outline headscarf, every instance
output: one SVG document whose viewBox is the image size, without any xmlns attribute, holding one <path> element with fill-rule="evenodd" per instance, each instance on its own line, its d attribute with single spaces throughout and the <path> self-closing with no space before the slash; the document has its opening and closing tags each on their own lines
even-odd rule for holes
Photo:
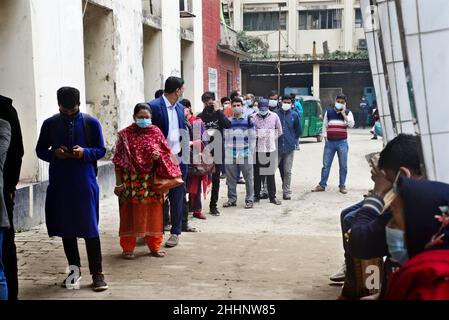
<svg viewBox="0 0 449 320">
<path fill-rule="evenodd" d="M 172 156 L 170 148 L 165 138 L 159 128 L 153 125 L 147 128 L 143 129 L 134 124 L 119 132 L 116 144 L 116 149 L 113 160 L 114 164 L 132 172 L 136 174 L 153 172 L 154 168 L 159 176 L 163 178 L 176 178 L 182 175 L 176 158 Z M 160 159 L 153 161 L 153 152 L 160 152 Z"/>
</svg>

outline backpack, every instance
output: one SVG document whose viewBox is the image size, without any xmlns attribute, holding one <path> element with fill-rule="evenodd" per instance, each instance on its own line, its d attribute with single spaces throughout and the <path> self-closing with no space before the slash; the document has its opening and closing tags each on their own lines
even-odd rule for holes
<svg viewBox="0 0 449 320">
<path fill-rule="evenodd" d="M 96 146 L 96 125 L 93 120 L 94 118 L 88 114 L 81 113 L 84 132 L 86 136 L 86 140 L 88 147 L 92 148 Z M 50 129 L 52 145 L 55 145 L 58 136 L 57 131 L 57 125 L 61 118 L 61 114 L 55 114 L 51 119 Z M 96 160 L 94 166 L 96 176 L 98 176 L 98 165 Z"/>
</svg>

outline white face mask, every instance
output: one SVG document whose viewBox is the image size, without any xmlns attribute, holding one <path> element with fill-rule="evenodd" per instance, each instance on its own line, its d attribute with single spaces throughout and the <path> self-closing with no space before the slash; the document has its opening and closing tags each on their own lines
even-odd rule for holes
<svg viewBox="0 0 449 320">
<path fill-rule="evenodd" d="M 284 104 L 283 103 L 282 108 L 284 111 L 288 111 L 291 110 L 291 105 L 289 104 Z"/>
<path fill-rule="evenodd" d="M 269 106 L 270 108 L 274 108 L 278 106 L 278 102 L 275 100 L 269 100 Z"/>
</svg>

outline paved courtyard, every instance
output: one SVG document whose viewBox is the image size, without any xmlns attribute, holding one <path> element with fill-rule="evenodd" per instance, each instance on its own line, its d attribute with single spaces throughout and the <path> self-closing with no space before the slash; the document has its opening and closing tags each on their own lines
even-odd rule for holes
<svg viewBox="0 0 449 320">
<path fill-rule="evenodd" d="M 319 182 L 324 144 L 305 138 L 300 151 L 296 152 L 293 176 L 293 199 L 277 207 L 264 200 L 252 210 L 244 210 L 244 186 L 239 186 L 239 208 L 221 209 L 223 215 L 219 217 L 208 216 L 206 221 L 192 220 L 192 225 L 200 229 L 200 233 L 182 234 L 179 247 L 167 249 L 168 255 L 162 259 L 151 257 L 143 244 L 136 249 L 137 257 L 134 261 L 122 260 L 118 238 L 118 208 L 116 198 L 112 197 L 101 201 L 101 223 L 100 227 L 103 249 L 104 269 L 110 289 L 102 293 L 95 293 L 89 289 L 90 279 L 84 245 L 80 240 L 80 250 L 84 265 L 81 291 L 69 291 L 60 287 L 66 271 L 66 263 L 61 240 L 48 238 L 45 225 L 17 235 L 19 262 L 20 299 L 255 299 L 335 299 L 339 294 L 341 288 L 330 283 L 329 276 L 339 268 L 343 260 L 341 238 L 339 228 L 339 212 L 347 206 L 361 200 L 363 195 L 371 186 L 369 167 L 365 159 L 366 154 L 382 150 L 382 141 L 371 141 L 368 131 L 352 130 L 350 134 L 349 177 L 347 185 L 350 192 L 346 195 L 338 194 L 338 162 L 335 158 L 327 193 L 314 194 L 309 191 Z M 225 201 L 226 185 L 222 179 L 220 203 Z"/>
</svg>

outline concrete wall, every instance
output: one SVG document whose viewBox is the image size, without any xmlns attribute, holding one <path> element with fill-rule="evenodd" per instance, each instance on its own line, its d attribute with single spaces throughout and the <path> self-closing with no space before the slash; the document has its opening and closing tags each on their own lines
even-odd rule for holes
<svg viewBox="0 0 449 320">
<path fill-rule="evenodd" d="M 115 142 L 115 138 L 117 130 L 118 106 L 116 92 L 115 93 L 116 80 L 115 73 L 116 69 L 114 19 L 112 10 L 88 3 L 84 18 L 84 46 L 86 93 L 87 112 L 98 118 L 102 125 L 103 132 L 108 150 L 111 150 Z"/>
<path fill-rule="evenodd" d="M 240 69 L 239 60 L 234 56 L 219 52 L 216 47 L 220 42 L 221 32 L 220 25 L 215 22 L 220 19 L 220 7 L 218 1 L 203 0 L 203 9 L 202 13 L 203 17 L 203 41 L 204 45 L 203 50 L 203 67 L 204 91 L 209 91 L 209 68 L 217 69 L 218 84 L 217 99 L 228 95 L 227 84 L 227 74 L 229 70 L 233 75 L 232 89 L 241 89 L 237 81 L 240 77 Z"/>
<path fill-rule="evenodd" d="M 37 134 L 36 93 L 34 77 L 34 72 L 32 38 L 32 32 L 30 2 L 25 0 L 2 0 L 0 3 L 0 41 L 1 45 L 0 54 L 0 94 L 12 98 L 22 124 L 26 124 L 27 133 L 24 137 L 25 155 L 23 161 L 22 178 L 29 180 L 36 180 L 38 163 L 33 151 L 37 140 Z"/>
<path fill-rule="evenodd" d="M 144 67 L 145 95 L 145 102 L 154 99 L 154 93 L 158 90 L 164 88 L 164 82 L 162 66 L 162 61 L 163 57 L 162 52 L 162 31 L 144 25 L 143 36 L 144 34 L 144 56 L 143 63 Z"/>
<path fill-rule="evenodd" d="M 154 19 L 148 22 L 162 28 L 155 37 L 146 31 L 144 42 L 143 7 L 148 11 L 148 5 L 141 0 L 89 0 L 89 4 L 81 0 L 1 0 L 0 5 L 0 38 L 2 45 L 0 52 L 0 94 L 11 97 L 18 111 L 24 133 L 25 153 L 20 188 L 17 201 L 19 219 L 23 218 L 22 224 L 17 221 L 19 227 L 34 225 L 42 221 L 44 195 L 48 176 L 48 164 L 38 161 L 34 151 L 39 132 L 43 121 L 58 111 L 56 92 L 61 86 L 73 86 L 81 91 L 81 109 L 98 117 L 102 124 L 105 140 L 111 156 L 117 131 L 130 124 L 135 104 L 152 98 L 155 90 L 161 88 L 165 79 L 170 76 L 181 76 L 181 43 L 179 1 L 174 0 L 154 1 Z M 194 1 L 194 9 L 198 18 L 190 18 L 194 33 L 193 40 L 183 55 L 189 69 L 186 90 L 193 101 L 199 101 L 203 89 L 202 68 L 202 1 Z M 112 170 L 103 169 L 100 179 L 106 193 L 113 194 L 109 187 L 114 185 Z"/>
<path fill-rule="evenodd" d="M 181 55 L 180 30 L 179 7 L 179 1 L 165 1 L 167 0 L 161 2 L 161 6 L 162 22 L 163 26 L 162 31 L 162 42 L 167 45 L 167 50 L 163 50 L 162 68 L 164 77 L 164 79 L 171 76 L 181 76 L 181 63 L 180 59 Z"/>
</svg>

